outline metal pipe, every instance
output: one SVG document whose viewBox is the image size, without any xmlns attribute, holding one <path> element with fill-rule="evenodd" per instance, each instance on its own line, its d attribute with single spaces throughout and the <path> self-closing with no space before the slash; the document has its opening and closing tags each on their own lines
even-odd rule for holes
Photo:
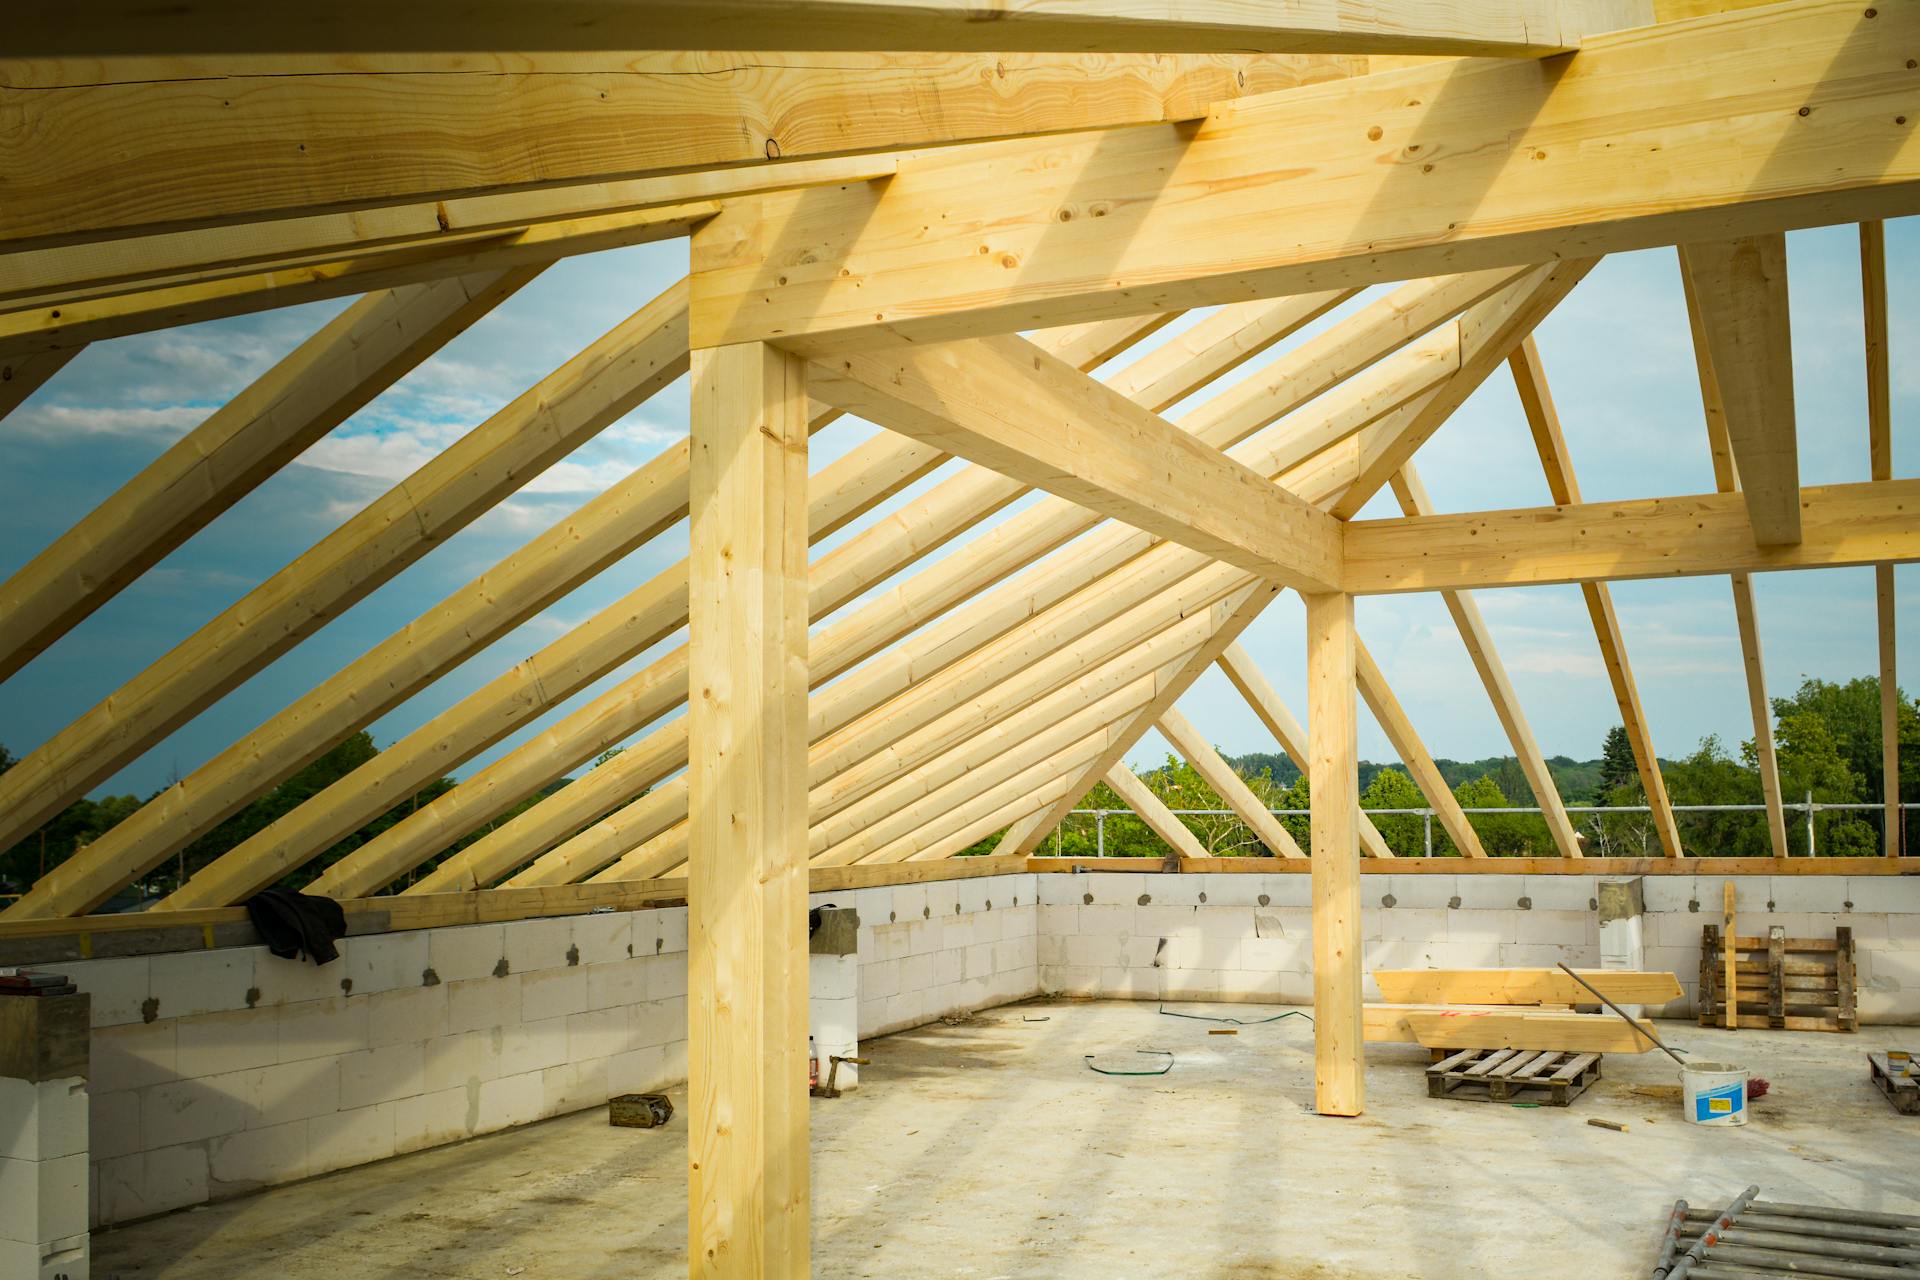
<svg viewBox="0 0 1920 1280">
<path fill-rule="evenodd" d="M 1893 1228 L 1920 1229 L 1920 1217 L 1912 1216 L 1782 1202 L 1762 1202 L 1753 1206 L 1755 1212 L 1777 1216 Z"/>
<path fill-rule="evenodd" d="M 1655 1274 L 1658 1275 L 1671 1268 L 1673 1258 L 1678 1246 L 1680 1230 L 1689 1217 L 1689 1209 L 1686 1201 L 1682 1199 L 1676 1201 L 1671 1212 L 1655 1267 Z"/>
<path fill-rule="evenodd" d="M 1785 1277 L 1797 1277 L 1801 1280 L 1850 1280 L 1827 1272 L 1797 1270 L 1792 1272 L 1781 1271 L 1773 1268 L 1757 1269 L 1742 1265 L 1707 1261 L 1695 1267 L 1691 1274 L 1694 1280 L 1781 1280 Z"/>
<path fill-rule="evenodd" d="M 1888 1245 L 1800 1236 L 1756 1226 L 1744 1218 L 1739 1225 L 1722 1233 L 1722 1238 L 1729 1243 L 1836 1259 L 1920 1265 L 1920 1251 Z"/>
<path fill-rule="evenodd" d="M 1805 1274 L 1809 1271 L 1848 1280 L 1912 1280 L 1917 1272 L 1907 1267 L 1853 1261 L 1730 1243 L 1713 1234 L 1712 1255 L 1715 1260 L 1784 1269 L 1789 1273 Z M 1693 1274 L 1691 1256 L 1684 1256 L 1670 1274 L 1671 1280 L 1679 1280 Z"/>
<path fill-rule="evenodd" d="M 1664 1052 L 1684 1069 L 1687 1064 L 1673 1051 L 1610 1000 L 1562 962 L 1558 967 L 1591 993 L 1611 1010 L 1626 1021 L 1629 1026 Z"/>
<path fill-rule="evenodd" d="M 1718 1245 L 1719 1232 L 1726 1230 L 1757 1196 L 1759 1188 L 1756 1184 L 1748 1187 L 1723 1211 L 1714 1220 L 1670 1269 L 1658 1268 L 1653 1272 L 1652 1280 L 1684 1280 L 1696 1264 L 1704 1260 L 1707 1249 Z"/>
<path fill-rule="evenodd" d="M 1920 1234 L 1910 1230 L 1869 1226 L 1772 1215 L 1763 1210 L 1760 1202 L 1756 1202 L 1743 1217 L 1742 1222 L 1756 1228 L 1810 1237 L 1910 1246 L 1920 1250 Z M 1689 1221 L 1702 1222 L 1711 1220 L 1712 1214 L 1706 1211 L 1690 1210 Z"/>
</svg>

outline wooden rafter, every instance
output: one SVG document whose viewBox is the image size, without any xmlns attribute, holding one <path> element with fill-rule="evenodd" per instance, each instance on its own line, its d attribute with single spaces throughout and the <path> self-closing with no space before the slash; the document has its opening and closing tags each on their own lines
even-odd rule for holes
<svg viewBox="0 0 1920 1280">
<path fill-rule="evenodd" d="M 891 336 L 929 342 L 1161 308 L 1184 308 L 1492 266 L 1895 215 L 1920 209 L 1920 162 L 1902 130 L 1860 125 L 1910 110 L 1910 76 L 1886 51 L 1920 40 L 1920 13 L 1905 5 L 1867 10 L 1846 0 L 1812 0 L 1592 38 L 1549 77 L 1536 64 L 1471 58 L 1223 104 L 1198 130 L 1147 129 L 1007 144 L 986 154 L 919 160 L 887 185 L 768 194 L 733 203 L 695 237 L 696 346 L 763 338 L 819 351 Z M 1730 82 L 1749 87 L 1737 100 L 1723 93 Z"/>
<path fill-rule="evenodd" d="M 1355 642 L 1358 691 L 1437 816 L 1462 858 L 1486 858 L 1485 849 L 1466 815 L 1368 649 L 1356 634 Z"/>
<path fill-rule="evenodd" d="M 1465 592 L 1446 588 L 1441 595 L 1492 703 L 1555 844 L 1564 858 L 1580 858 L 1583 852 L 1564 805 L 1475 600 Z M 1431 519 L 1432 503 L 1410 461 L 1392 478 L 1395 495 L 1408 517 L 1407 523 L 1422 523 L 1421 517 Z M 1350 531 L 1374 522 L 1356 522 L 1348 527 Z"/>
<path fill-rule="evenodd" d="M 1224 649 L 1217 661 L 1218 666 L 1302 774 L 1307 772 L 1309 761 L 1306 732 L 1257 666 L 1244 646 L 1237 642 Z M 1395 856 L 1366 812 L 1362 810 L 1357 817 L 1362 851 L 1371 857 L 1388 858 Z"/>
<path fill-rule="evenodd" d="M 142 751 L 525 483 L 676 378 L 687 368 L 685 288 L 676 284 L 440 454 L 67 728 L 0 776 L 0 842 L 13 843 Z M 85 912 L 144 869 L 132 855 L 118 876 L 85 854 L 56 868 L 4 914 L 15 917 Z"/>
<path fill-rule="evenodd" d="M 1670 857 L 1683 856 L 1681 841 L 1647 721 L 1633 677 L 1609 589 L 1604 583 L 1586 582 L 1579 584 L 1619 711 L 1632 748 L 1642 786 L 1663 851 Z M 1573 465 L 1536 345 L 1529 336 L 1513 354 L 1509 363 L 1554 503 L 1565 506 L 1581 502 Z"/>
<path fill-rule="evenodd" d="M 1103 779 L 1142 822 L 1172 850 L 1177 858 L 1183 861 L 1208 858 L 1212 855 L 1180 820 L 1126 764 L 1120 762 L 1110 769 Z"/>
<path fill-rule="evenodd" d="M 262 482 L 519 289 L 540 270 L 536 268 L 476 274 L 369 295 L 352 305 L 216 412 L 0 585 L 0 680 L 10 675 Z M 67 353 L 29 358 L 42 365 L 64 363 Z"/>
<path fill-rule="evenodd" d="M 40 354 L 0 358 L 0 422 L 56 375 L 83 348 L 76 347 Z"/>
<path fill-rule="evenodd" d="M 1242 822 L 1247 825 L 1272 854 L 1287 857 L 1306 856 L 1293 837 L 1191 722 L 1175 708 L 1170 708 L 1159 717 L 1156 726 Z"/>
<path fill-rule="evenodd" d="M 1860 226 L 1869 441 L 1871 478 L 1877 482 L 1892 479 L 1891 394 L 1884 225 L 1871 221 Z M 1900 856 L 1905 813 L 1900 808 L 1899 721 L 1900 700 L 1896 656 L 1895 580 L 1892 564 L 1876 564 L 1875 573 L 1882 748 L 1883 847 L 1888 857 Z"/>
</svg>

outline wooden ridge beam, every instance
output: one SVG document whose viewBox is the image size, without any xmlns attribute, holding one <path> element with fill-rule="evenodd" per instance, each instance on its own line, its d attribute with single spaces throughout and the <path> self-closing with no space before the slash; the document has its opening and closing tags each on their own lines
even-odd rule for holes
<svg viewBox="0 0 1920 1280">
<path fill-rule="evenodd" d="M 1303 774 L 1308 770 L 1307 733 L 1255 663 L 1250 653 L 1236 641 L 1222 652 L 1216 663 L 1286 754 Z M 1366 812 L 1361 809 L 1357 816 L 1362 851 L 1370 857 L 1389 858 L 1395 856 Z"/>
<path fill-rule="evenodd" d="M 1811 0 L 1594 37 L 1562 63 L 1464 59 L 1221 104 L 1198 129 L 1147 128 L 1009 143 L 985 153 L 916 161 L 883 186 L 767 194 L 732 203 L 694 238 L 695 346 L 762 338 L 822 351 L 890 339 L 939 341 L 1160 308 L 1186 308 L 1471 269 L 1892 216 L 1920 209 L 1920 154 L 1895 119 L 1912 111 L 1910 73 L 1885 51 L 1920 43 L 1920 13 L 1905 5 L 1866 9 L 1850 0 Z"/>
<path fill-rule="evenodd" d="M 34 0 L 22 5 L 12 54 L 21 57 L 235 53 L 347 53 L 524 50 L 695 50 L 713 47 L 729 31 L 750 31 L 754 49 L 773 51 L 899 51 L 1220 53 L 1309 52 L 1536 57 L 1576 49 L 1583 33 L 1653 21 L 1648 0 L 1509 0 L 1465 6 L 1422 0 L 1382 0 L 1366 5 L 1259 6 L 1223 0 L 1027 0 L 986 9 L 971 0 L 549 0 L 536 15 L 509 0 L 468 0 L 397 7 L 370 0 L 325 0 L 306 11 L 264 11 L 245 0 L 197 0 L 160 16 L 132 0 L 85 0 L 76 8 Z"/>
<path fill-rule="evenodd" d="M 1359 594 L 1463 589 L 1901 563 L 1920 559 L 1920 526 L 1913 517 L 1920 504 L 1920 481 L 1901 480 L 1809 487 L 1801 491 L 1802 542 L 1786 546 L 1758 546 L 1738 492 L 1352 522 L 1346 534 L 1348 584 Z"/>
<path fill-rule="evenodd" d="M 1542 813 L 1552 839 L 1563 857 L 1578 858 L 1584 854 L 1564 805 L 1475 600 L 1463 591 L 1445 590 L 1442 597 L 1492 703 Z M 1432 509 L 1431 501 L 1411 461 L 1393 479 L 1396 497 L 1410 520 L 1425 517 Z"/>
<path fill-rule="evenodd" d="M 1468 818 L 1368 649 L 1355 635 L 1357 689 L 1437 817 L 1459 853 L 1468 859 L 1486 858 L 1486 851 Z"/>
<path fill-rule="evenodd" d="M 1174 856 L 1181 861 L 1209 858 L 1213 856 L 1180 820 L 1123 761 L 1110 768 L 1103 779 L 1139 819 L 1172 850 Z"/>
<path fill-rule="evenodd" d="M 509 272 L 487 272 L 372 294 L 356 302 L 225 404 L 0 585 L 0 680 L 9 676 L 262 482 L 514 293 L 541 270 L 534 266 Z M 33 366 L 60 365 L 77 349 L 26 359 Z"/>
<path fill-rule="evenodd" d="M 0 111 L 18 123 L 9 152 L 10 198 L 0 213 L 0 243 L 43 248 L 137 234 L 410 206 L 546 188 L 628 182 L 680 173 L 1045 132 L 1192 120 L 1223 100 L 1356 74 L 1365 62 L 1338 56 L 1102 54 L 1098 55 L 847 53 L 827 60 L 808 54 L 711 51 L 669 53 L 536 51 L 508 60 L 443 54 L 338 56 L 15 59 L 0 74 Z M 568 216 L 587 217 L 604 211 L 591 192 Z M 543 11 L 540 26 L 575 36 Z M 353 28 L 329 23 L 333 39 Z M 464 24 L 435 23 L 442 34 Z"/>
<path fill-rule="evenodd" d="M 1619 711 L 1633 751 L 1640 780 L 1663 851 L 1670 857 L 1683 856 L 1682 844 L 1648 724 L 1632 674 L 1610 592 L 1604 583 L 1584 582 L 1579 584 Z M 1529 335 L 1509 359 L 1517 389 L 1545 474 L 1550 495 L 1556 504 L 1571 505 L 1581 501 L 1572 461 L 1536 345 Z"/>
<path fill-rule="evenodd" d="M 1778 859 L 1788 855 L 1784 807 L 1775 748 L 1772 713 L 1766 690 L 1763 653 L 1757 623 L 1757 606 L 1749 573 L 1735 572 L 1729 576 L 1741 652 L 1766 816 L 1770 852 Z M 1718 380 L 1710 355 L 1705 316 L 1695 292 L 1693 278 L 1682 261 L 1680 272 L 1703 407 L 1711 463 L 1718 493 L 1737 493 L 1740 484 Z"/>
<path fill-rule="evenodd" d="M 25 758 L 0 777 L 0 842 L 11 844 L 298 642 L 674 379 L 688 367 L 684 284 L 667 290 L 422 467 Z M 1 916 L 84 913 L 120 888 L 84 853 L 55 868 Z"/>
<path fill-rule="evenodd" d="M 845 410 L 1031 485 L 1290 586 L 1321 591 L 1337 586 L 1341 533 L 1338 521 L 1172 424 L 1015 335 L 840 355 L 814 366 L 817 393 Z"/>
<path fill-rule="evenodd" d="M 1871 479 L 1881 481 L 1892 479 L 1891 395 L 1885 238 L 1883 223 L 1867 222 L 1860 229 Z M 1897 636 L 1894 571 L 1891 564 L 1875 565 L 1882 751 L 1883 847 L 1888 857 L 1898 857 L 1903 846 L 1904 811 L 1900 810 L 1899 725 L 1899 693 L 1896 658 Z"/>
<path fill-rule="evenodd" d="M 1700 356 L 1713 370 L 1756 541 L 1763 546 L 1789 545 L 1799 540 L 1799 482 L 1785 237 L 1781 232 L 1732 240 L 1681 245 L 1680 256 L 1700 322 L 1695 334 L 1707 343 Z"/>
<path fill-rule="evenodd" d="M 1191 722 L 1175 708 L 1170 708 L 1157 720 L 1157 727 L 1221 798 L 1242 822 L 1248 826 L 1272 854 L 1287 857 L 1305 857 L 1303 852 L 1293 837 Z"/>
<path fill-rule="evenodd" d="M 91 342 L 327 299 L 460 276 L 544 266 L 557 258 L 683 237 L 720 207 L 710 200 L 534 227 L 523 232 L 340 259 L 290 264 L 280 268 L 148 288 L 126 294 L 109 290 L 92 297 L 31 297 L 0 304 L 0 354 L 36 353 L 75 347 Z"/>
</svg>

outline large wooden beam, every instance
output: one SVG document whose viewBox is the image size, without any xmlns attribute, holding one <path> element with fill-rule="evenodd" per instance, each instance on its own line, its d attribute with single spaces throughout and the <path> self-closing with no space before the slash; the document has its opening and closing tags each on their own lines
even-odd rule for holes
<svg viewBox="0 0 1920 1280">
<path fill-rule="evenodd" d="M 715 52 L 710 42 L 686 53 L 580 53 L 572 42 L 553 54 L 477 59 L 457 55 L 137 58 L 10 61 L 0 74 L 0 112 L 17 125 L 8 136 L 9 199 L 0 211 L 0 243 L 72 244 L 127 234 L 375 209 L 559 186 L 619 183 L 683 172 L 1042 132 L 1191 120 L 1223 100 L 1351 75 L 1362 64 L 1340 57 L 1252 55 L 848 53 L 828 59 L 806 54 Z M 515 4 L 534 24 L 570 42 L 578 31 Z M 592 196 L 568 216 L 605 211 Z M 352 26 L 328 24 L 334 40 Z M 465 23 L 435 23 L 442 34 Z M 224 253 L 246 242 L 236 232 Z"/>
<path fill-rule="evenodd" d="M 1208 858 L 1212 855 L 1180 820 L 1123 761 L 1110 768 L 1103 779 L 1142 822 L 1171 849 L 1176 857 L 1182 861 Z"/>
<path fill-rule="evenodd" d="M 1395 1004 L 1570 1005 L 1595 1004 L 1592 993 L 1559 969 L 1492 968 L 1440 970 L 1373 970 L 1373 976 L 1385 1001 Z M 1676 976 L 1671 972 L 1592 969 L 1579 971 L 1579 977 L 1613 1001 L 1629 1004 L 1664 1005 L 1681 998 L 1684 992 Z"/>
<path fill-rule="evenodd" d="M 1565 858 L 1579 858 L 1584 854 L 1550 771 L 1477 605 L 1468 593 L 1447 589 L 1441 595 L 1500 721 L 1557 849 Z M 1411 461 L 1392 478 L 1396 498 L 1409 517 L 1425 516 L 1432 511 L 1432 503 Z"/>
<path fill-rule="evenodd" d="M 1892 479 L 1891 395 L 1884 224 L 1869 221 L 1860 227 L 1871 479 L 1878 481 Z M 1900 856 L 1905 813 L 1900 808 L 1899 761 L 1899 692 L 1896 658 L 1895 574 L 1890 563 L 1875 566 L 1882 746 L 1883 847 L 1888 857 Z"/>
<path fill-rule="evenodd" d="M 0 359 L 0 420 L 4 420 L 11 412 L 53 378 L 82 349 L 76 347 L 45 353 Z"/>
<path fill-rule="evenodd" d="M 1366 1037 L 1369 1042 L 1416 1042 L 1427 1048 L 1494 1048 L 1585 1053 L 1645 1053 L 1653 1047 L 1648 1035 L 1658 1035 L 1646 1019 L 1636 1019 L 1639 1032 L 1611 1013 L 1587 1014 L 1556 1010 L 1519 1010 L 1507 1007 L 1368 1005 L 1365 1012 Z"/>
<path fill-rule="evenodd" d="M 1217 660 L 1220 669 L 1301 773 L 1306 774 L 1311 764 L 1306 731 L 1280 697 L 1244 647 L 1237 642 L 1225 648 Z M 1395 856 L 1366 812 L 1360 809 L 1357 816 L 1362 851 L 1369 857 L 1388 858 Z"/>
<path fill-rule="evenodd" d="M 1341 530 L 1339 522 L 1244 465 L 1017 336 L 1011 336 L 838 355 L 815 366 L 816 393 L 851 413 L 1288 586 L 1311 590 L 1337 588 Z"/>
<path fill-rule="evenodd" d="M 1816 0 L 1594 38 L 1564 62 L 1452 61 L 1223 105 L 1197 129 L 1147 129 L 1022 142 L 981 154 L 916 161 L 883 186 L 771 194 L 733 203 L 695 238 L 696 346 L 762 337 L 822 351 L 891 336 L 927 342 L 1162 308 L 1184 308 L 1457 271 L 1908 213 L 1920 208 L 1920 151 L 1894 119 L 1911 111 L 1911 75 L 1888 51 L 1920 42 L 1920 13 L 1905 5 L 1866 9 L 1850 0 Z"/>
<path fill-rule="evenodd" d="M 1306 856 L 1293 837 L 1191 722 L 1174 707 L 1160 715 L 1157 727 L 1244 824 L 1248 826 L 1272 854 L 1285 857 Z"/>
<path fill-rule="evenodd" d="M 1700 357 L 1709 361 L 1719 388 L 1726 423 L 1757 542 L 1763 546 L 1791 544 L 1799 539 L 1799 481 L 1785 236 L 1777 233 L 1681 246 L 1680 256 L 1708 348 Z"/>
<path fill-rule="evenodd" d="M 432 460 L 65 729 L 0 776 L 0 842 L 11 844 L 278 656 L 674 379 L 687 368 L 685 290 L 679 284 L 642 308 Z M 4 914 L 16 917 L 85 912 L 121 886 L 83 855 L 55 868 Z"/>
<path fill-rule="evenodd" d="M 1801 492 L 1802 542 L 1787 546 L 1757 545 L 1740 494 L 1714 494 L 1352 522 L 1346 532 L 1348 586 L 1357 594 L 1461 589 L 1903 563 L 1920 559 L 1920 480 L 1901 480 L 1811 487 Z"/>
<path fill-rule="evenodd" d="M 1735 571 L 1729 578 L 1735 613 L 1765 810 L 1770 852 L 1776 859 L 1788 857 L 1784 808 L 1774 742 L 1772 710 L 1766 693 L 1763 656 L 1757 622 L 1757 609 L 1750 574 Z M 1717 490 L 1722 494 L 1738 492 L 1740 483 L 1718 379 L 1712 362 L 1705 315 L 1696 295 L 1692 275 L 1682 262 L 1681 275 L 1712 466 Z"/>
<path fill-rule="evenodd" d="M 369 295 L 352 305 L 224 405 L 0 586 L 0 679 L 6 678 L 279 469 L 512 294 L 540 270 L 536 267 L 501 273 L 484 273 Z M 29 361 L 63 363 L 66 352 Z"/>
<path fill-rule="evenodd" d="M 1365 1081 L 1362 1021 L 1364 962 L 1361 933 L 1360 860 L 1355 817 L 1357 802 L 1356 644 L 1352 596 L 1341 594 L 1306 595 L 1310 773 L 1315 1073 L 1315 1107 L 1321 1115 L 1356 1116 L 1364 1110 Z"/>
<path fill-rule="evenodd" d="M 690 552 L 691 720 L 689 903 L 689 1274 L 699 1280 L 773 1280 L 809 1274 L 809 1156 L 805 1050 L 808 1022 L 806 915 L 807 405 L 804 362 L 762 345 L 699 353 L 693 369 Z"/>
<path fill-rule="evenodd" d="M 985 6 L 973 0 L 546 0 L 535 13 L 512 0 L 426 0 L 401 8 L 371 0 L 325 0 L 300 10 L 264 9 L 245 0 L 195 0 L 161 14 L 133 0 L 84 0 L 76 6 L 33 0 L 22 5 L 10 51 L 16 57 L 246 53 L 546 50 L 699 50 L 724 45 L 746 32 L 755 50 L 837 52 L 851 50 L 1113 53 L 1333 52 L 1536 57 L 1577 48 L 1584 33 L 1653 21 L 1649 0 L 1486 0 L 1468 6 L 1436 0 L 1388 0 L 1362 5 L 1251 5 L 1234 0 L 1024 0 Z"/>
<path fill-rule="evenodd" d="M 1641 783 L 1663 851 L 1670 857 L 1682 857 L 1682 845 L 1644 710 L 1632 674 L 1610 592 L 1604 583 L 1585 582 L 1580 586 L 1622 721 L 1632 747 Z M 1581 502 L 1572 462 L 1536 345 L 1528 336 L 1509 361 L 1553 501 L 1561 506 Z"/>
</svg>

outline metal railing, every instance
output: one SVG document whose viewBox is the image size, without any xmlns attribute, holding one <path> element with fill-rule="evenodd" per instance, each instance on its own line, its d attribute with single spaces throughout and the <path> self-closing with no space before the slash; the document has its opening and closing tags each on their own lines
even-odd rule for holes
<svg viewBox="0 0 1920 1280">
<path fill-rule="evenodd" d="M 1816 802 L 1809 792 L 1803 801 L 1783 803 L 1783 810 L 1804 812 L 1805 856 L 1817 856 L 1815 815 L 1824 812 L 1860 810 L 1880 812 L 1884 824 L 1888 807 L 1885 803 L 1857 802 L 1834 803 Z M 1438 812 L 1430 807 L 1364 809 L 1367 815 L 1422 816 L 1424 832 L 1422 856 L 1433 857 L 1433 822 Z M 1090 816 L 1095 820 L 1096 856 L 1106 856 L 1105 822 L 1109 815 L 1138 819 L 1132 809 L 1074 809 L 1067 817 Z M 1674 813 L 1715 813 L 1766 812 L 1766 804 L 1676 805 L 1669 806 Z M 1611 814 L 1652 813 L 1650 805 L 1565 805 L 1568 814 Z M 1470 820 L 1474 815 L 1545 815 L 1540 807 L 1505 806 L 1463 809 Z M 1169 809 L 1175 816 L 1239 819 L 1231 809 Z M 1268 809 L 1276 817 L 1310 817 L 1310 809 Z M 1057 827 L 1054 834 L 1054 855 L 1061 853 L 1061 831 Z M 1902 812 L 1920 810 L 1920 802 L 1897 805 Z"/>
</svg>

